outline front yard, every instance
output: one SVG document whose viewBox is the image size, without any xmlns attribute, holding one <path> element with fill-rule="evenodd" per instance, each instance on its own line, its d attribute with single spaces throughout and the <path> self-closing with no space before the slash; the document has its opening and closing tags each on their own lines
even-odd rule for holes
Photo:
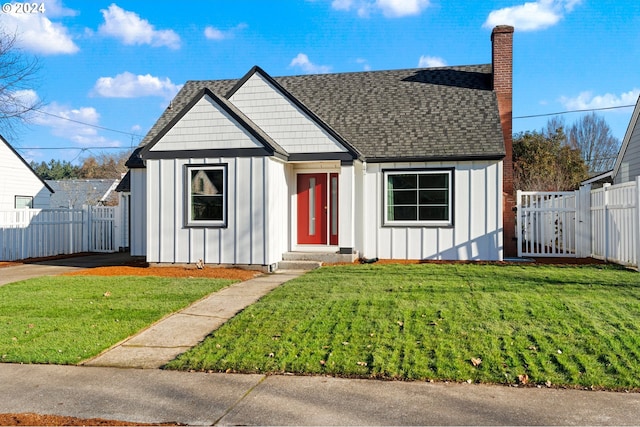
<svg viewBox="0 0 640 427">
<path fill-rule="evenodd" d="M 424 264 L 420 265 L 355 265 L 324 267 L 283 285 L 234 318 L 199 345 L 169 364 L 170 369 L 242 372 L 319 374 L 371 378 L 456 381 L 627 389 L 640 389 L 640 275 L 614 266 L 547 266 L 525 265 Z"/>
<path fill-rule="evenodd" d="M 0 286 L 0 362 L 33 363 L 74 364 L 98 354 L 102 351 L 155 322 L 166 315 L 184 308 L 193 302 L 232 283 L 234 280 L 152 277 L 113 277 L 81 276 L 73 277 L 58 276 L 40 278 Z"/>
</svg>

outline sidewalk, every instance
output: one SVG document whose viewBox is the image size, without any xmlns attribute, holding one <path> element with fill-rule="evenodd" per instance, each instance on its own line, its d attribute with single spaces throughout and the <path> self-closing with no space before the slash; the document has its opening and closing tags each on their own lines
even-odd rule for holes
<svg viewBox="0 0 640 427">
<path fill-rule="evenodd" d="M 640 394 L 459 384 L 340 379 L 327 377 L 189 373 L 148 369 L 136 369 L 35 365 L 0 364 L 0 380 L 3 396 L 0 400 L 0 413 L 25 412 L 152 423 L 173 422 L 195 425 L 497 425 L 637 425 L 640 418 Z"/>
</svg>

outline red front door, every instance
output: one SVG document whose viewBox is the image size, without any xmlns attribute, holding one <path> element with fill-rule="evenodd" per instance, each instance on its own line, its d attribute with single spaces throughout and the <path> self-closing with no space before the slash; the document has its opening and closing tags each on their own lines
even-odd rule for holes
<svg viewBox="0 0 640 427">
<path fill-rule="evenodd" d="M 327 244 L 327 173 L 297 174 L 297 226 L 298 244 Z"/>
</svg>

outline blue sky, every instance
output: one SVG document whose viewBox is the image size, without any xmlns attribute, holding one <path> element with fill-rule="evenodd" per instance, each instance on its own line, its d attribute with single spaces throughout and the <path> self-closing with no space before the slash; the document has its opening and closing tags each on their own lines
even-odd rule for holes
<svg viewBox="0 0 640 427">
<path fill-rule="evenodd" d="M 28 99 L 40 99 L 44 104 L 40 112 L 33 113 L 28 126 L 21 127 L 10 142 L 26 160 L 46 161 L 53 158 L 77 162 L 90 154 L 113 153 L 136 145 L 186 80 L 240 78 L 255 64 L 273 76 L 491 63 L 490 33 L 493 25 L 504 24 L 514 25 L 514 132 L 542 129 L 549 117 L 522 119 L 516 117 L 584 109 L 618 107 L 635 103 L 640 93 L 640 2 L 636 0 L 503 0 L 489 1 L 467 0 L 226 0 L 179 2 L 158 0 L 151 2 L 120 0 L 114 1 L 42 0 L 43 9 L 28 14 L 16 12 L 17 5 L 4 5 L 0 24 L 7 32 L 17 32 L 23 52 L 38 56 L 41 65 L 37 85 L 16 95 Z M 620 141 L 624 136 L 632 111 L 631 107 L 600 111 Z M 581 112 L 563 115 L 568 125 L 580 118 Z"/>
</svg>

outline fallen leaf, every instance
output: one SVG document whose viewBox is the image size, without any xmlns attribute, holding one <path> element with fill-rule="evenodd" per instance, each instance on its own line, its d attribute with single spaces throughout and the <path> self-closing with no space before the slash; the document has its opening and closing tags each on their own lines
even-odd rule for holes
<svg viewBox="0 0 640 427">
<path fill-rule="evenodd" d="M 527 374 L 520 374 L 519 376 L 518 374 L 518 379 L 521 384 L 526 384 L 529 382 L 529 378 Z"/>
<path fill-rule="evenodd" d="M 482 363 L 482 359 L 480 358 L 470 358 L 471 362 L 475 368 L 476 367 L 478 366 Z"/>
<path fill-rule="evenodd" d="M 401 321 L 397 321 L 397 324 L 401 327 L 405 324 Z"/>
<path fill-rule="evenodd" d="M 549 389 L 552 385 L 551 380 L 550 382 L 548 379 L 545 383 L 545 384 Z"/>
<path fill-rule="evenodd" d="M 111 296 L 111 292 L 109 291 L 105 292 L 103 295 L 104 297 L 108 297 Z"/>
</svg>

